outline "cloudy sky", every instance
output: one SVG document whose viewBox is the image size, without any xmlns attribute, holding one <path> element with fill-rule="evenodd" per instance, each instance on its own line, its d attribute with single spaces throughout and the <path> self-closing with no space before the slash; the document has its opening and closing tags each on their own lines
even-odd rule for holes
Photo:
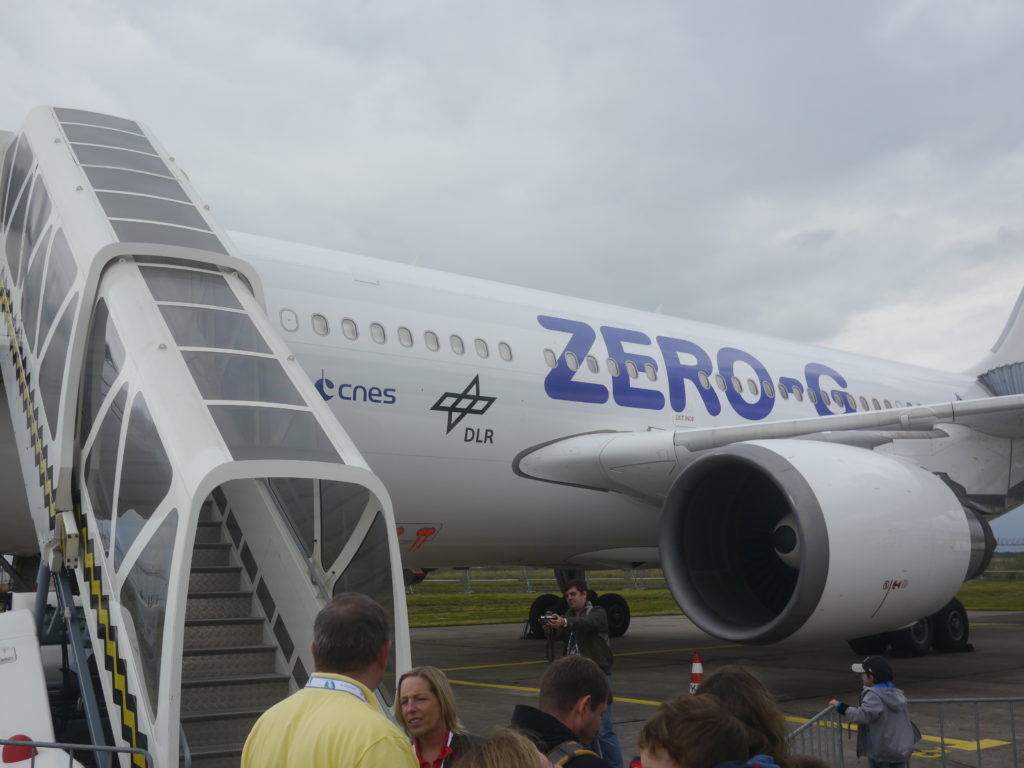
<svg viewBox="0 0 1024 768">
<path fill-rule="evenodd" d="M 949 369 L 963 369 L 981 358 L 1000 332 L 1024 279 L 1024 11 L 1020 0 L 805 2 L 534 0 L 264 2 L 135 2 L 17 3 L 0 3 L 0 128 L 15 129 L 32 106 L 46 103 L 108 112 L 146 122 L 191 178 L 223 226 L 641 308 Z"/>
</svg>

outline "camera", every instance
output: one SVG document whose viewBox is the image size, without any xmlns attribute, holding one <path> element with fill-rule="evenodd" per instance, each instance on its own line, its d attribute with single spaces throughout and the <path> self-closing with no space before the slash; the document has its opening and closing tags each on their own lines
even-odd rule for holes
<svg viewBox="0 0 1024 768">
<path fill-rule="evenodd" d="M 541 626 L 545 626 L 554 619 L 558 618 L 559 614 L 552 611 L 548 611 L 540 616 L 539 622 Z"/>
</svg>

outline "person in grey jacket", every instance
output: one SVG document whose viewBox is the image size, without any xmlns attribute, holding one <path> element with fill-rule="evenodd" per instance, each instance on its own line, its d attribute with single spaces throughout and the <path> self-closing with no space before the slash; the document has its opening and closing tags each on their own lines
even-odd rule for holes
<svg viewBox="0 0 1024 768">
<path fill-rule="evenodd" d="M 916 743 L 920 738 L 920 734 L 910 720 L 906 697 L 901 689 L 895 687 L 892 667 L 886 659 L 880 656 L 868 656 L 861 664 L 852 664 L 852 670 L 861 674 L 863 684 L 858 707 L 853 707 L 835 699 L 829 702 L 847 721 L 858 724 L 857 756 L 867 756 L 870 768 L 906 768 Z"/>
</svg>

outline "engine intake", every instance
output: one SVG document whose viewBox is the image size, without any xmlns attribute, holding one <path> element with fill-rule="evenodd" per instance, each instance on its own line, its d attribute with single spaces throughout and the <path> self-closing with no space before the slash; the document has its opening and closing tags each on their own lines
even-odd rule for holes
<svg viewBox="0 0 1024 768">
<path fill-rule="evenodd" d="M 941 609 L 978 564 L 980 552 L 990 556 L 994 543 L 986 523 L 963 509 L 955 495 L 939 478 L 911 463 L 860 448 L 801 440 L 740 442 L 711 452 L 692 463 L 677 479 L 666 498 L 661 524 L 661 561 L 670 590 L 687 616 L 704 631 L 729 641 L 762 644 L 794 637 L 852 637 L 892 630 Z"/>
</svg>

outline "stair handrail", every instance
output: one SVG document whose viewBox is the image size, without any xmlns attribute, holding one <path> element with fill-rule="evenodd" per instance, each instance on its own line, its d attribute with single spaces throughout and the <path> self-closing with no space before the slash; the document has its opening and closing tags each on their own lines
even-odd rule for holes
<svg viewBox="0 0 1024 768">
<path fill-rule="evenodd" d="M 271 483 L 267 482 L 265 487 L 273 499 L 277 509 L 279 518 L 283 521 L 288 532 L 294 544 L 300 553 L 304 553 L 302 539 L 289 516 L 285 511 L 285 507 L 281 499 Z M 302 558 L 310 577 L 310 584 L 317 587 L 321 597 L 326 603 L 330 598 L 330 594 L 324 581 L 317 572 L 314 557 L 303 554 Z"/>
<path fill-rule="evenodd" d="M 192 755 L 183 724 L 179 721 L 179 739 L 182 756 L 182 760 L 180 768 L 191 768 Z"/>
<path fill-rule="evenodd" d="M 72 572 L 66 569 L 59 569 L 52 574 L 56 588 L 59 610 L 64 620 L 72 656 L 78 677 L 79 688 L 92 745 L 98 748 L 106 748 L 103 725 L 98 702 L 93 685 L 81 629 L 78 622 L 71 586 Z M 96 754 L 98 765 L 102 768 L 109 768 L 109 755 L 102 750 Z M 46 589 L 45 585 L 40 585 L 40 589 Z"/>
</svg>

